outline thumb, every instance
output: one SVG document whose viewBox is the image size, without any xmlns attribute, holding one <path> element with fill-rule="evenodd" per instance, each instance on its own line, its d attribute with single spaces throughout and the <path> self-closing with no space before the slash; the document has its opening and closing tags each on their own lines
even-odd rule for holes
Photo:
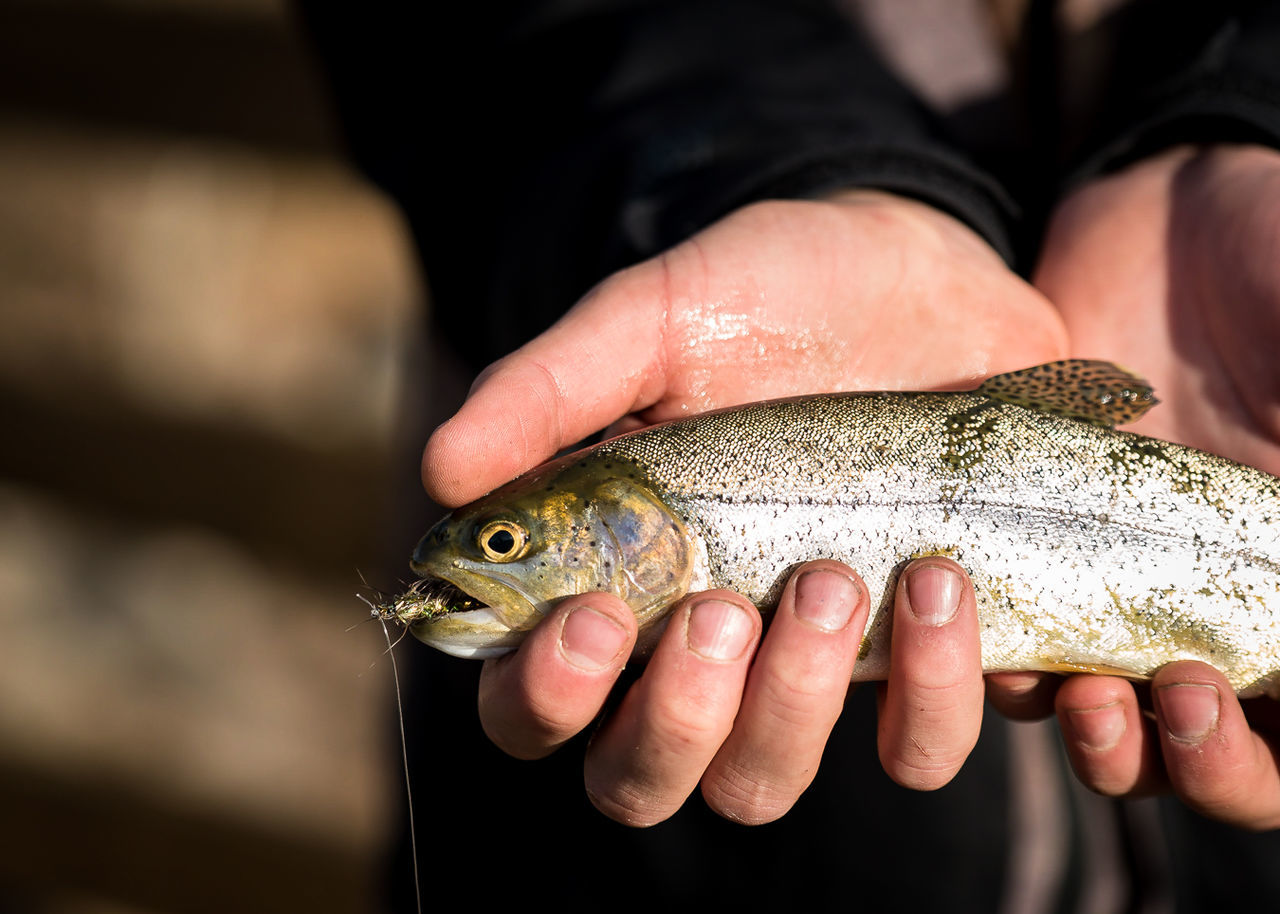
<svg viewBox="0 0 1280 914">
<path fill-rule="evenodd" d="M 480 375 L 459 412 L 435 430 L 425 447 L 421 476 L 428 494 L 441 505 L 452 507 L 472 501 L 622 416 L 655 403 L 663 393 L 662 353 L 664 349 L 662 311 L 650 264 L 643 264 L 615 276 L 592 291 L 552 327 L 518 350 L 493 364 Z"/>
</svg>

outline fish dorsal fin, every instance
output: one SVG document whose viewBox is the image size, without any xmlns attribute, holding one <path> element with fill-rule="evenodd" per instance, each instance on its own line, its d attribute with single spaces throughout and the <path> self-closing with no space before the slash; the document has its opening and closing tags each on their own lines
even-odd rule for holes
<svg viewBox="0 0 1280 914">
<path fill-rule="evenodd" d="M 1027 408 L 1070 417 L 1108 428 L 1134 421 L 1158 402 L 1146 381 L 1109 362 L 1083 359 L 1070 359 L 1052 362 L 990 377 L 977 390 L 991 397 Z"/>
</svg>

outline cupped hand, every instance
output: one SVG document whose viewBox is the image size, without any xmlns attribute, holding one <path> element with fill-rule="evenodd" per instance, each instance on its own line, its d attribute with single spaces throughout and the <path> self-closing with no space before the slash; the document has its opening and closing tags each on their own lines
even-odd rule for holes
<svg viewBox="0 0 1280 914">
<path fill-rule="evenodd" d="M 1070 335 L 1072 354 L 1115 360 L 1151 381 L 1162 403 L 1128 428 L 1132 431 L 1201 448 L 1280 475 L 1280 360 L 1274 356 L 1280 337 L 1280 151 L 1245 147 L 1179 147 L 1084 186 L 1066 199 L 1053 217 L 1033 282 L 1057 305 Z"/>
<path fill-rule="evenodd" d="M 1247 146 L 1179 147 L 1080 188 L 1063 203 L 1051 223 L 1034 283 L 1059 307 L 1070 334 L 1073 354 L 1117 361 L 1151 380 L 1162 402 L 1131 430 L 1202 448 L 1280 475 L 1280 282 L 1280 152 Z M 1025 676 L 1002 679 L 997 704 L 1019 716 L 1032 716 L 1055 706 L 1077 774 L 1093 789 L 1112 796 L 1135 795 L 1171 790 L 1196 810 L 1221 821 L 1249 828 L 1280 828 L 1280 740 L 1262 719 L 1275 716 L 1275 701 L 1259 698 L 1246 713 L 1220 673 L 1202 664 L 1186 662 L 1166 666 L 1151 685 L 1154 722 L 1144 717 L 1133 684 L 1108 677 L 1072 677 L 1054 694 L 1048 682 Z"/>
<path fill-rule="evenodd" d="M 769 201 L 744 208 L 660 256 L 614 275 L 596 287 L 549 330 L 481 373 L 460 411 L 432 434 L 423 457 L 423 481 L 430 496 L 447 507 L 466 503 L 605 427 L 631 427 L 725 406 L 798 394 L 871 389 L 956 389 L 974 386 L 989 374 L 1051 360 L 1066 350 L 1063 326 L 1049 302 L 1004 266 L 994 251 L 964 224 L 924 204 L 873 191 L 852 191 L 826 201 Z"/>
<path fill-rule="evenodd" d="M 429 494 L 448 507 L 472 500 L 596 431 L 632 426 L 759 399 L 835 390 L 967 388 L 992 373 L 1060 358 L 1066 347 L 1063 325 L 1045 298 L 1011 272 L 979 237 L 955 219 L 920 203 L 859 190 L 826 201 L 761 203 L 742 209 L 667 253 L 606 279 L 543 335 L 485 370 L 458 414 L 434 432 L 424 454 L 423 477 Z M 678 607 L 645 671 L 596 729 L 586 761 L 586 788 L 605 814 L 631 824 L 649 824 L 667 818 L 699 784 L 711 807 L 739 822 L 764 822 L 785 813 L 812 779 L 832 724 L 842 707 L 866 614 L 867 592 L 853 570 L 828 562 L 793 576 L 766 635 L 756 609 L 740 595 L 724 592 L 691 596 Z M 972 589 L 965 577 L 947 585 L 930 573 L 902 577 L 892 680 L 883 691 L 879 742 L 883 766 L 899 782 L 926 790 L 947 783 L 972 749 L 981 717 L 982 694 Z M 623 603 L 595 592 L 567 599 L 510 656 L 485 662 L 480 693 L 481 721 L 493 742 L 517 757 L 540 757 L 594 723 L 634 644 L 635 626 Z M 925 567 L 953 567 L 930 559 Z"/>
</svg>

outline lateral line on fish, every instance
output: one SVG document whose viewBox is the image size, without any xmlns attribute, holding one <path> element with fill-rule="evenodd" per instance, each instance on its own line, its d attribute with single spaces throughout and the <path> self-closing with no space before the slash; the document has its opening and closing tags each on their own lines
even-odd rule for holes
<svg viewBox="0 0 1280 914">
<path fill-rule="evenodd" d="M 804 507 L 873 507 L 878 508 L 944 506 L 955 504 L 952 499 L 939 498 L 935 499 L 896 499 L 884 501 L 869 500 L 844 502 L 836 500 L 824 501 L 813 501 Z M 1072 518 L 1080 516 L 1078 512 L 1047 506 L 1033 506 L 1010 502 L 986 501 L 964 499 L 962 503 L 966 509 L 1004 509 L 1024 512 L 1030 515 L 1042 515 L 1054 517 Z M 1160 528 L 1141 525 L 1119 517 L 1108 515 L 1107 523 L 1133 531 L 1166 537 L 1185 542 L 1195 542 L 1195 537 L 1186 535 L 1181 527 Z M 1222 549 L 1236 555 L 1259 561 L 1280 572 L 1280 564 L 1273 563 L 1262 554 L 1245 549 L 1235 549 L 1220 543 L 1215 543 Z M 762 506 L 773 504 L 780 504 L 795 507 L 783 501 L 767 498 L 755 498 L 748 497 L 739 499 L 723 499 L 726 504 Z M 711 501 L 704 498 L 690 501 Z"/>
</svg>

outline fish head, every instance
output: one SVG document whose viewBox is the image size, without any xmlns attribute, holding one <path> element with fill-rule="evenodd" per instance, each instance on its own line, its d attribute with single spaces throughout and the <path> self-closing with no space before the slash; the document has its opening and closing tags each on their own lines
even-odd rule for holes
<svg viewBox="0 0 1280 914">
<path fill-rule="evenodd" d="M 639 471 L 617 461 L 576 455 L 538 470 L 443 518 L 420 540 L 410 561 L 414 573 L 430 581 L 444 581 L 466 597 L 446 602 L 409 625 L 418 639 L 455 656 L 485 658 L 512 651 L 561 598 L 597 590 L 617 595 L 631 606 L 644 632 L 688 589 L 694 566 L 694 547 L 683 523 L 652 490 Z"/>
</svg>

